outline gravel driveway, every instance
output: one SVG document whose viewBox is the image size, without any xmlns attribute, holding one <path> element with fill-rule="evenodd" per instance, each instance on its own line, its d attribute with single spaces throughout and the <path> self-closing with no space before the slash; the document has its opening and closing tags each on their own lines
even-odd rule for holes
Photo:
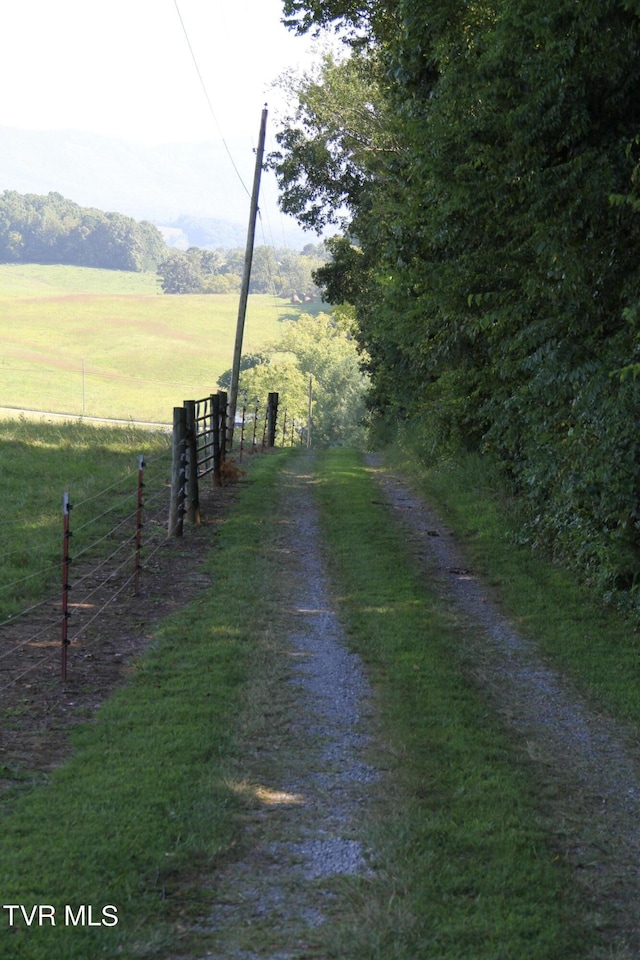
<svg viewBox="0 0 640 960">
<path fill-rule="evenodd" d="M 334 912 L 344 910 L 350 878 L 366 876 L 369 867 L 363 827 L 374 808 L 382 780 L 372 756 L 384 761 L 372 696 L 359 658 L 350 653 L 331 599 L 312 492 L 312 458 L 299 458 L 285 472 L 280 504 L 279 535 L 274 547 L 274 568 L 287 587 L 277 586 L 281 615 L 269 627 L 263 662 L 255 665 L 263 680 L 250 699 L 245 719 L 246 749 L 228 779 L 244 803 L 243 839 L 232 860 L 211 879 L 212 909 L 199 928 L 215 943 L 203 956 L 172 956 L 171 960 L 323 960 L 322 943 Z M 607 948 L 584 960 L 629 960 L 640 955 L 640 757 L 636 735 L 595 711 L 583 696 L 539 654 L 534 643 L 519 634 L 500 611 L 437 515 L 405 484 L 370 457 L 369 464 L 379 484 L 379 509 L 389 509 L 406 534 L 407 550 L 420 571 L 470 622 L 464 661 L 479 688 L 536 767 L 540 804 L 547 824 L 574 873 L 595 925 L 600 928 Z"/>
<path fill-rule="evenodd" d="M 572 865 L 596 925 L 601 928 L 611 949 L 605 956 L 622 960 L 640 957 L 640 755 L 636 731 L 630 731 L 594 709 L 573 685 L 544 660 L 533 642 L 520 635 L 502 613 L 439 517 L 397 477 L 379 469 L 379 460 L 371 457 L 369 461 L 376 471 L 382 497 L 406 533 L 407 546 L 425 577 L 439 581 L 441 592 L 468 617 L 470 625 L 467 655 L 470 672 L 483 692 L 535 764 L 541 802 L 549 828 L 556 836 L 561 849 Z"/>
<path fill-rule="evenodd" d="M 204 955 L 222 960 L 290 960 L 302 957 L 319 958 L 317 932 L 340 902 L 335 883 L 367 872 L 367 855 L 362 836 L 362 824 L 379 776 L 369 759 L 373 746 L 372 726 L 375 722 L 370 691 L 359 657 L 349 652 L 333 607 L 324 568 L 308 461 L 298 461 L 284 473 L 280 506 L 279 537 L 274 546 L 279 581 L 287 583 L 284 617 L 272 626 L 264 663 L 257 665 L 263 684 L 251 700 L 245 722 L 250 748 L 230 775 L 233 787 L 245 800 L 243 842 L 237 858 L 212 878 L 213 908 L 201 927 L 213 934 L 215 945 Z"/>
</svg>

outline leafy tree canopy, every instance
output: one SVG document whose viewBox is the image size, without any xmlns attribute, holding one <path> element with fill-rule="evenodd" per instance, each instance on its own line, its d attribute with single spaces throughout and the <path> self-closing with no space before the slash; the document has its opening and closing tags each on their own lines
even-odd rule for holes
<svg viewBox="0 0 640 960">
<path fill-rule="evenodd" d="M 163 292 L 171 294 L 222 294 L 240 291 L 245 255 L 243 250 L 204 250 L 193 247 L 185 251 L 170 251 L 158 266 Z M 259 246 L 254 249 L 249 293 L 268 293 L 285 298 L 292 298 L 302 302 L 319 297 L 319 290 L 313 279 L 313 272 L 325 263 L 330 254 L 323 244 L 310 244 L 300 253 L 285 248 L 279 249 L 267 246 Z"/>
<path fill-rule="evenodd" d="M 139 222 L 118 213 L 107 213 L 91 208 L 84 208 L 56 193 L 43 196 L 6 191 L 0 197 L 0 262 L 9 263 L 14 262 L 52 264 L 68 264 L 139 272 L 154 271 L 166 250 L 161 234 L 150 222 Z"/>
<path fill-rule="evenodd" d="M 307 424 L 309 379 L 313 379 L 313 437 L 316 444 L 354 443 L 362 440 L 367 379 L 361 368 L 361 360 L 354 336 L 352 312 L 337 309 L 333 314 L 303 315 L 296 321 L 287 322 L 281 339 L 260 354 L 242 357 L 238 395 L 245 398 L 248 411 L 263 402 L 269 391 L 277 391 L 280 396 L 280 412 L 301 428 Z M 230 370 L 219 379 L 219 385 L 225 389 L 230 381 Z"/>
<path fill-rule="evenodd" d="M 640 450 L 635 427 L 640 411 L 640 218 L 640 5 L 634 0 L 506 0 L 498 5 L 488 0 L 397 0 L 387 3 L 374 0 L 284 0 L 285 17 L 299 33 L 328 27 L 343 32 L 349 57 L 325 58 L 318 72 L 291 80 L 292 107 L 278 135 L 279 150 L 269 158 L 282 186 L 282 207 L 310 227 L 339 223 L 345 240 L 336 242 L 333 261 L 315 272 L 325 292 L 355 304 L 359 343 L 367 353 L 372 384 L 370 404 L 397 417 L 426 417 L 438 437 L 494 456 L 530 505 L 532 533 L 608 585 L 640 584 Z"/>
</svg>

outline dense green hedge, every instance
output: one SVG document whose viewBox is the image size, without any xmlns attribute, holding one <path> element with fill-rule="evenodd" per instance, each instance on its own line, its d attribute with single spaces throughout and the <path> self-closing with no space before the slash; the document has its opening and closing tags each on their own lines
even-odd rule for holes
<svg viewBox="0 0 640 960">
<path fill-rule="evenodd" d="M 338 246 L 333 268 L 323 270 L 326 290 L 339 290 L 356 304 L 362 344 L 371 358 L 374 408 L 391 408 L 395 417 L 427 416 L 439 435 L 496 457 L 529 505 L 533 534 L 596 578 L 606 589 L 634 587 L 640 567 L 640 447 L 637 436 L 639 405 L 640 201 L 640 5 L 632 0 L 505 0 L 499 4 L 416 0 L 320 3 L 288 0 L 284 8 L 302 29 L 328 20 L 352 37 L 350 65 L 325 61 L 322 76 L 300 81 L 294 136 L 286 127 L 280 136 L 281 150 L 272 160 L 281 180 L 285 208 L 321 226 L 331 217 L 337 197 L 347 208 L 346 238 L 361 252 L 359 277 L 353 278 L 353 256 Z M 321 92 L 339 93 L 338 76 L 349 79 L 349 108 L 338 115 L 351 125 L 342 135 Z"/>
</svg>

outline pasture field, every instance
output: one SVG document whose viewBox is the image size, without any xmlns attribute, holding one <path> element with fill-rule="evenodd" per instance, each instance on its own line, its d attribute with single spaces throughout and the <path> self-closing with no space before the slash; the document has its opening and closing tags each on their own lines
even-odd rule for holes
<svg viewBox="0 0 640 960">
<path fill-rule="evenodd" d="M 161 289 L 155 274 L 133 272 L 61 265 L 17 264 L 0 264 L 0 298 L 17 296 L 24 297 L 63 295 L 82 293 L 121 295 L 126 294 L 149 295 L 153 294 L 161 295 Z"/>
<path fill-rule="evenodd" d="M 238 296 L 172 296 L 155 294 L 155 276 L 69 267 L 4 265 L 0 267 L 0 407 L 62 413 L 72 417 L 93 416 L 165 423 L 171 422 L 172 408 L 185 400 L 203 397 L 216 390 L 218 377 L 231 366 L 238 306 Z M 268 295 L 250 296 L 244 334 L 244 353 L 259 351 L 266 342 L 279 338 L 284 320 L 297 318 L 301 313 L 321 310 L 321 304 L 298 306 Z"/>
</svg>

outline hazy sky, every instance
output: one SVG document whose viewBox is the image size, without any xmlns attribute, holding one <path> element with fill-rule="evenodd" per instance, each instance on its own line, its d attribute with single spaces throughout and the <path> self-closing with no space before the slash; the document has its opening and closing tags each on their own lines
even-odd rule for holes
<svg viewBox="0 0 640 960">
<path fill-rule="evenodd" d="M 0 61 L 0 125 L 38 129 L 77 129 L 149 143 L 211 140 L 219 137 L 181 26 L 175 0 L 0 0 L 0 29 L 3 40 Z M 270 116 L 277 98 L 267 87 L 287 65 L 309 62 L 310 41 L 294 36 L 281 24 L 282 0 L 178 0 L 178 5 L 220 127 L 226 139 L 246 135 L 256 141 L 263 102 L 269 102 Z"/>
<path fill-rule="evenodd" d="M 282 25 L 282 0 L 0 0 L 0 33 L 3 42 L 0 63 L 0 126 L 40 130 L 74 130 L 147 144 L 218 142 L 222 158 L 209 173 L 217 189 L 203 192 L 202 210 L 180 196 L 180 183 L 167 183 L 156 199 L 160 209 L 169 194 L 184 213 L 222 217 L 245 223 L 263 104 L 268 102 L 267 152 L 275 148 L 278 110 L 284 106 L 280 95 L 269 87 L 281 72 L 291 67 L 308 68 L 319 53 L 313 40 L 296 36 Z M 25 168 L 31 173 L 28 186 L 5 177 L 0 188 L 39 193 L 62 187 L 49 181 L 46 157 L 29 157 Z M 276 229 L 294 224 L 277 209 L 277 187 L 273 173 L 263 174 L 259 207 Z M 123 205 L 119 195 L 81 194 L 65 181 L 64 194 L 77 202 L 113 210 Z M 131 204 L 120 212 L 142 217 Z M 182 25 L 181 18 L 197 62 L 196 68 Z M 228 153 L 220 145 L 223 138 L 228 143 Z"/>
</svg>

